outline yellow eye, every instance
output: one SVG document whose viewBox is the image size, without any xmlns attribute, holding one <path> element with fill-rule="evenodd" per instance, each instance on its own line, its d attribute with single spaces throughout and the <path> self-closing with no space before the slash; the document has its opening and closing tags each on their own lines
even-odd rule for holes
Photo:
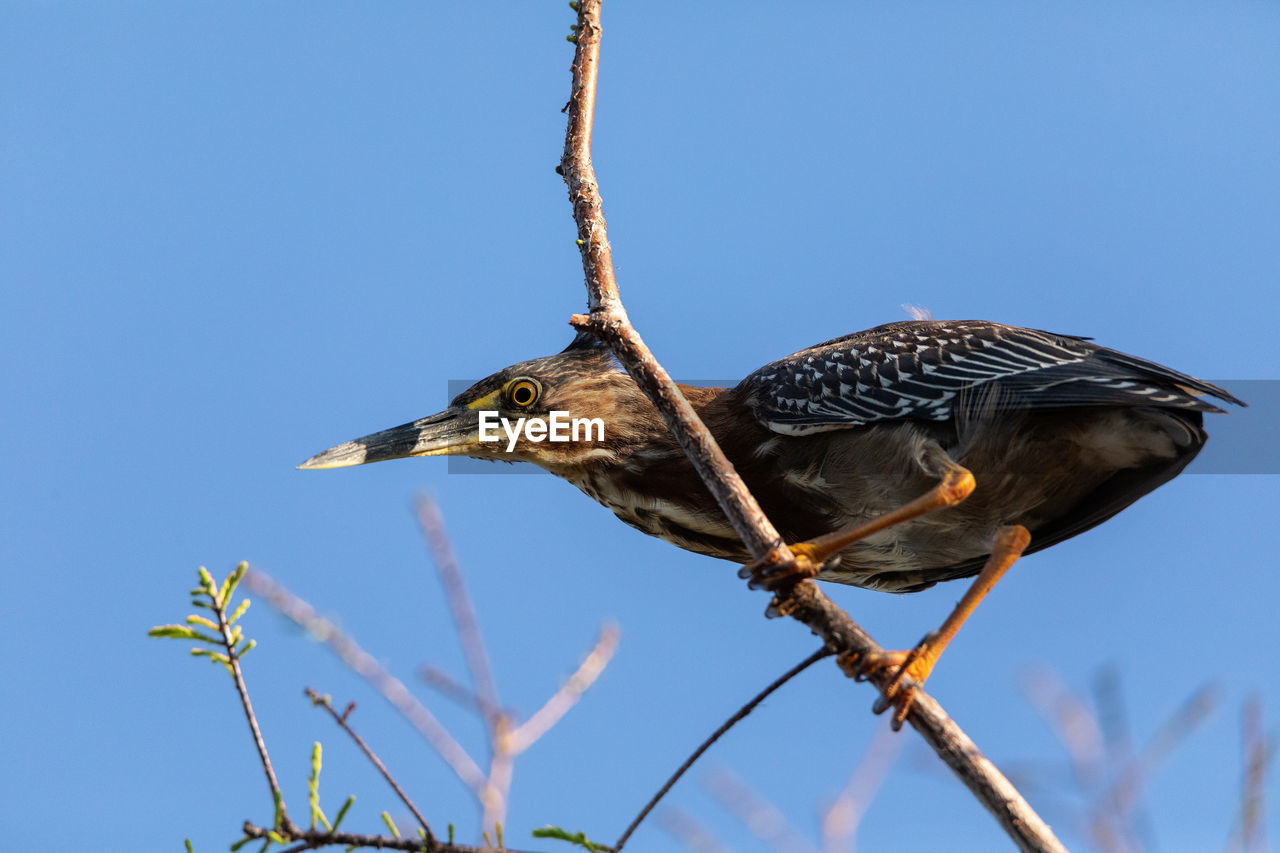
<svg viewBox="0 0 1280 853">
<path fill-rule="evenodd" d="M 528 407 L 536 401 L 540 393 L 540 386 L 536 381 L 528 378 L 521 378 L 513 382 L 508 389 L 508 395 L 511 402 L 518 407 Z"/>
</svg>

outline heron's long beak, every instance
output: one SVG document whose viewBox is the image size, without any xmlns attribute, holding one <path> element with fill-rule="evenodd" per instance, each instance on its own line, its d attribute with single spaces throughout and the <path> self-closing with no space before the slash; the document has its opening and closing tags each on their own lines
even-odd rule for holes
<svg viewBox="0 0 1280 853">
<path fill-rule="evenodd" d="M 478 433 L 478 413 L 472 409 L 455 406 L 435 415 L 344 443 L 316 455 L 297 466 L 300 469 L 322 469 L 352 466 L 384 460 L 417 456 L 463 455 L 476 444 Z"/>
</svg>

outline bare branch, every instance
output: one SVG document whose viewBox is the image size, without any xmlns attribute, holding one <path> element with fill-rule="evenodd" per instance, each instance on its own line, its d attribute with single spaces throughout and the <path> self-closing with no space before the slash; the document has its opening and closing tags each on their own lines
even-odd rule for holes
<svg viewBox="0 0 1280 853">
<path fill-rule="evenodd" d="M 805 659 L 782 675 L 744 705 L 710 735 L 680 766 L 640 811 L 614 845 L 614 850 L 621 851 L 630 837 L 646 817 L 684 774 L 716 741 L 734 725 L 746 717 L 762 702 L 775 691 L 816 662 L 832 654 L 828 649 L 822 648 Z"/>
<path fill-rule="evenodd" d="M 536 712 L 509 735 L 509 750 L 514 754 L 522 753 L 559 721 L 601 674 L 615 653 L 620 633 L 616 626 L 608 625 L 602 627 L 592 650 L 564 685 Z"/>
<path fill-rule="evenodd" d="M 492 846 L 478 847 L 469 845 L 441 843 L 428 847 L 423 839 L 419 836 L 399 838 L 385 836 L 323 830 L 300 830 L 295 828 L 291 831 L 274 833 L 287 843 L 295 841 L 302 843 L 284 852 L 309 850 L 333 846 L 342 846 L 348 848 L 366 848 L 422 852 L 425 848 L 430 853 L 495 853 Z M 257 839 L 268 839 L 273 833 L 272 829 L 245 822 L 242 829 L 246 837 Z M 522 853 L 509 847 L 503 847 L 504 853 Z"/>
<path fill-rule="evenodd" d="M 599 337 L 612 349 L 638 384 L 653 401 L 754 557 L 761 559 L 775 551 L 779 561 L 791 560 L 790 552 L 697 415 L 630 324 L 619 297 L 611 259 L 602 204 L 592 164 L 590 150 L 601 30 L 599 0 L 579 3 L 577 38 L 565 149 L 560 169 L 569 188 L 587 287 L 589 315 L 574 315 L 570 323 Z"/>
<path fill-rule="evenodd" d="M 282 791 L 275 773 L 252 705 L 239 661 L 237 642 L 225 610 L 230 602 L 225 600 L 216 583 L 208 583 L 207 590 L 210 598 L 227 659 L 227 667 L 230 671 L 266 777 L 269 785 L 275 807 L 276 819 L 279 829 L 292 832 L 296 829 L 286 810 Z M 220 588 L 225 592 L 233 589 L 236 583 L 230 578 Z M 237 573 L 252 574 L 246 565 L 242 562 L 232 577 Z M 202 568 L 202 578 L 207 577 Z"/>
<path fill-rule="evenodd" d="M 578 4 L 577 36 L 566 143 L 560 169 L 567 183 L 577 229 L 588 296 L 589 315 L 574 315 L 570 323 L 604 340 L 643 391 L 651 399 L 754 558 L 781 569 L 794 564 L 794 558 L 679 389 L 654 358 L 630 323 L 620 301 L 613 272 L 602 203 L 592 164 L 590 148 L 601 34 L 600 0 L 582 0 Z M 930 697 L 917 687 L 909 720 L 1024 850 L 1063 850 L 1062 845 L 1020 795 Z M 879 651 L 879 646 L 810 581 L 803 581 L 771 609 L 804 622 L 834 650 L 860 656 Z M 893 673 L 881 671 L 870 679 L 882 690 Z M 915 687 L 903 681 L 902 688 Z"/>
<path fill-rule="evenodd" d="M 486 785 L 485 775 L 474 761 L 426 707 L 413 696 L 402 682 L 385 670 L 377 660 L 331 622 L 318 615 L 309 603 L 291 593 L 265 573 L 251 568 L 245 578 L 246 584 L 269 603 L 277 611 L 297 624 L 318 640 L 323 642 L 342 659 L 345 664 L 362 677 L 414 726 L 429 744 L 446 762 L 460 779 L 482 802 Z"/>
<path fill-rule="evenodd" d="M 332 706 L 328 698 L 320 695 L 310 687 L 305 692 L 314 705 L 321 707 L 328 712 L 337 725 L 349 735 L 366 757 L 376 768 L 398 797 L 418 822 L 423 831 L 430 846 L 434 848 L 438 844 L 426 820 L 416 806 L 391 775 L 383 763 L 354 729 L 348 724 L 348 713 L 339 714 Z"/>
</svg>

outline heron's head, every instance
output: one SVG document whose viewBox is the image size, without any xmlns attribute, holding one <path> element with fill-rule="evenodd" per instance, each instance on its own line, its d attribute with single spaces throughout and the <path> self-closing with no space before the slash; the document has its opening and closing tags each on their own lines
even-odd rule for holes
<svg viewBox="0 0 1280 853">
<path fill-rule="evenodd" d="M 338 445 L 299 464 L 300 469 L 336 468 L 405 457 L 458 455 L 492 460 L 532 462 L 555 473 L 594 462 L 608 464 L 640 438 L 666 431 L 654 408 L 607 350 L 581 334 L 567 349 L 558 354 L 511 365 L 482 380 L 457 396 L 445 411 Z"/>
</svg>

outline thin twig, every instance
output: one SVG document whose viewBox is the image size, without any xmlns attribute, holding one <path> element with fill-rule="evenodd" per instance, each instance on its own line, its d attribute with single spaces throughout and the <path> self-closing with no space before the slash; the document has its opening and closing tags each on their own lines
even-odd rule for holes
<svg viewBox="0 0 1280 853">
<path fill-rule="evenodd" d="M 621 851 L 633 833 L 657 804 L 671 789 L 687 771 L 718 739 L 738 722 L 747 716 L 770 695 L 790 680 L 818 661 L 833 654 L 829 649 L 821 648 L 790 669 L 750 700 L 721 725 L 689 756 L 645 805 L 622 834 L 614 845 L 614 850 Z"/>
<path fill-rule="evenodd" d="M 287 842 L 301 842 L 298 846 L 289 850 L 299 851 L 332 846 L 343 846 L 349 848 L 367 848 L 423 852 L 425 842 L 419 836 L 398 838 L 386 836 L 323 830 L 301 830 L 296 828 L 288 832 L 275 833 Z M 434 848 L 428 848 L 438 853 L 495 853 L 492 846 L 479 847 L 460 844 L 440 843 Z M 257 839 L 266 839 L 272 834 L 273 830 L 246 821 L 241 829 L 246 837 Z M 503 847 L 504 853 L 523 853 L 512 848 Z"/>
<path fill-rule="evenodd" d="M 518 754 L 526 750 L 560 720 L 602 673 L 616 651 L 620 632 L 615 625 L 605 625 L 601 629 L 595 645 L 577 669 L 560 689 L 537 711 L 511 733 L 509 739 L 511 752 Z"/>
<path fill-rule="evenodd" d="M 216 582 L 212 587 L 213 609 L 227 655 L 228 665 L 248 724 L 271 792 L 276 811 L 276 818 L 281 830 L 293 833 L 296 828 L 287 812 L 282 792 L 267 750 L 250 698 L 239 661 L 235 640 L 226 613 L 228 602 L 222 600 Z M 246 577 L 252 570 L 246 570 Z"/>
<path fill-rule="evenodd" d="M 560 168 L 567 183 L 578 235 L 588 297 L 589 315 L 575 315 L 569 322 L 603 340 L 656 407 L 755 560 L 783 570 L 794 565 L 794 558 L 683 395 L 645 346 L 623 309 L 613 272 L 603 208 L 591 160 L 591 139 L 601 32 L 601 0 L 579 0 L 566 145 Z M 915 690 L 909 721 L 987 808 L 1022 849 L 1030 851 L 1060 851 L 1065 849 L 1021 796 L 931 698 L 905 678 L 901 687 Z M 870 637 L 809 581 L 800 582 L 771 609 L 804 622 L 834 650 L 865 656 L 880 649 Z M 880 671 L 870 679 L 882 692 L 893 673 Z"/>
<path fill-rule="evenodd" d="M 297 624 L 318 640 L 323 642 L 342 659 L 347 666 L 361 676 L 416 728 L 428 743 L 446 762 L 463 783 L 479 798 L 483 796 L 487 782 L 484 774 L 476 763 L 426 707 L 413 696 L 402 682 L 385 670 L 377 660 L 331 622 L 319 616 L 311 605 L 259 570 L 250 568 L 245 577 L 245 583 L 268 602 L 274 609 Z"/>
<path fill-rule="evenodd" d="M 425 833 L 430 849 L 436 849 L 438 843 L 427 822 L 420 811 L 389 772 L 383 763 L 362 738 L 348 723 L 346 714 L 339 714 L 333 707 L 328 698 L 321 696 L 310 687 L 304 691 L 314 705 L 321 707 L 328 712 L 338 726 L 349 735 L 366 757 L 375 767 L 402 802 L 418 822 Z"/>
<path fill-rule="evenodd" d="M 579 329 L 588 331 L 607 343 L 645 393 L 652 400 L 755 559 L 761 559 L 775 550 L 780 560 L 793 559 L 778 534 L 692 408 L 630 324 L 618 293 L 604 215 L 590 153 L 601 29 L 599 0 L 579 2 L 572 89 L 565 148 L 560 168 L 568 186 L 577 231 L 588 294 L 589 315 L 575 315 L 570 322 Z"/>
</svg>

